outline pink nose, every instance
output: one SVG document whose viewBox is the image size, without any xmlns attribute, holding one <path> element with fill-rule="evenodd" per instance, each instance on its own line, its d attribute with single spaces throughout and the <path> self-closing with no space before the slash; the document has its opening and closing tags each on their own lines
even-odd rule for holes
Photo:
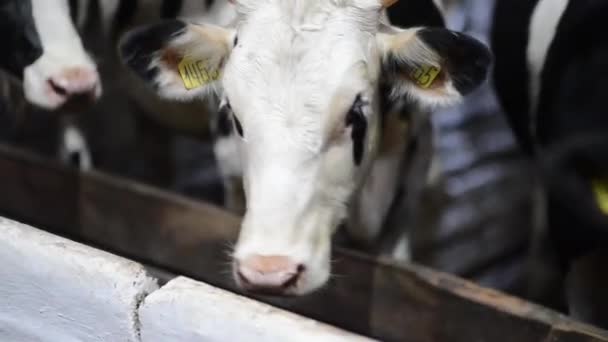
<svg viewBox="0 0 608 342">
<path fill-rule="evenodd" d="M 237 283 L 246 290 L 259 293 L 265 293 L 277 295 L 284 295 L 288 294 L 291 288 L 297 286 L 297 283 L 305 269 L 304 265 L 295 262 L 287 256 L 270 256 L 254 255 L 236 263 L 236 271 Z"/>
<path fill-rule="evenodd" d="M 50 78 L 48 82 L 51 91 L 57 96 L 66 100 L 77 98 L 83 98 L 83 99 L 91 102 L 97 99 L 100 95 L 101 89 L 99 75 L 95 69 L 78 67 L 71 68 L 66 68 L 56 75 Z"/>
</svg>

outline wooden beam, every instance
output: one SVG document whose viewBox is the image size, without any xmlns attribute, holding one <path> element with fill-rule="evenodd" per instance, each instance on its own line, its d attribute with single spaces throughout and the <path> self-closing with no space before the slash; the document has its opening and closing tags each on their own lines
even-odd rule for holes
<svg viewBox="0 0 608 342">
<path fill-rule="evenodd" d="M 125 180 L 98 173 L 79 174 L 49 163 L 22 151 L 0 146 L 0 178 L 3 184 L 0 199 L 0 213 L 47 229 L 52 232 L 95 245 L 125 256 L 233 291 L 238 292 L 229 276 L 228 251 L 238 232 L 239 219 L 218 208 Z M 255 298 L 263 301 L 358 333 L 388 341 L 522 341 L 608 341 L 608 333 L 577 322 L 540 307 L 473 284 L 460 279 L 415 265 L 401 266 L 386 260 L 375 260 L 351 251 L 337 250 L 334 256 L 334 277 L 326 288 L 310 296 L 295 299 Z"/>
</svg>

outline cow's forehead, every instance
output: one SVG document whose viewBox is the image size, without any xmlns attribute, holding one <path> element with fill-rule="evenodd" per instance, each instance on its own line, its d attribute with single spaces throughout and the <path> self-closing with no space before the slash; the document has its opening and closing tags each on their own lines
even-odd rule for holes
<svg viewBox="0 0 608 342">
<path fill-rule="evenodd" d="M 227 93 L 232 101 L 242 101 L 247 103 L 232 103 L 238 107 L 246 107 L 247 112 L 267 112 L 271 108 L 282 115 L 295 115 L 302 116 L 306 110 L 311 115 L 325 114 L 330 108 L 336 94 L 355 97 L 351 93 L 370 85 L 373 74 L 375 60 L 374 41 L 374 32 L 361 23 L 362 19 L 354 14 L 347 8 L 337 7 L 328 1 L 318 3 L 316 7 L 297 8 L 288 8 L 284 6 L 271 6 L 268 10 L 263 5 L 243 20 L 238 29 L 238 44 L 233 51 L 228 64 L 224 81 Z"/>
<path fill-rule="evenodd" d="M 266 14 L 280 12 L 289 16 L 291 20 L 307 20 L 311 17 L 314 17 L 323 12 L 331 14 L 341 10 L 348 10 L 360 14 L 364 12 L 374 13 L 379 13 L 382 6 L 380 0 L 238 0 L 239 5 L 239 14 L 246 16 L 250 16 L 262 13 Z"/>
</svg>

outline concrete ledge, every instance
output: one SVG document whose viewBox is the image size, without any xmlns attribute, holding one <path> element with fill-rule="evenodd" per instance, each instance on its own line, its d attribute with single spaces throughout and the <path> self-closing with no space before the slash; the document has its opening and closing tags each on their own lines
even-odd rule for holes
<svg viewBox="0 0 608 342">
<path fill-rule="evenodd" d="M 91 341 L 107 342 L 122 341 L 144 342 L 235 341 L 370 341 L 368 339 L 187 278 L 176 278 L 159 290 L 156 279 L 149 277 L 142 265 L 128 260 L 0 217 L 0 341 L 14 342 L 31 341 L 60 342 Z"/>
<path fill-rule="evenodd" d="M 46 341 L 50 342 L 93 341 L 139 341 L 138 305 L 145 296 L 158 288 L 155 280 L 147 276 L 143 266 L 125 259 L 76 243 L 15 222 L 0 218 L 0 341 Z"/>
<path fill-rule="evenodd" d="M 262 342 L 269 341 L 370 341 L 370 340 L 294 314 L 186 278 L 181 277 L 173 280 L 164 287 L 148 296 L 140 308 L 141 336 L 143 342 L 166 341 L 194 342 L 207 341 L 225 342 L 248 341 Z"/>
</svg>

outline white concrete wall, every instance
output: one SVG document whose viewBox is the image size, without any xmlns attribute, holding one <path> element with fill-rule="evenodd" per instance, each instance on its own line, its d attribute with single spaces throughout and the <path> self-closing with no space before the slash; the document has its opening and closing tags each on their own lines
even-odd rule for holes
<svg viewBox="0 0 608 342">
<path fill-rule="evenodd" d="M 44 232 L 37 229 L 0 218 L 0 342 L 70 342 L 74 341 L 137 342 L 274 341 L 364 341 L 369 340 L 327 325 L 185 278 L 177 278 L 159 290 L 155 279 L 147 275 L 142 265 Z"/>
<path fill-rule="evenodd" d="M 156 280 L 147 276 L 142 266 L 134 262 L 57 237 L 33 228 L 0 218 L 0 341 L 11 342 L 43 341 L 48 342 L 97 341 L 139 341 L 139 332 L 136 312 L 141 299 L 148 293 L 157 289 Z"/>
<path fill-rule="evenodd" d="M 369 340 L 303 317 L 277 309 L 271 306 L 258 302 L 185 278 L 176 278 L 160 290 L 147 297 L 139 312 L 142 325 L 141 334 L 144 341 L 218 342 L 231 341 L 281 342 L 344 341 L 369 341 Z"/>
</svg>

